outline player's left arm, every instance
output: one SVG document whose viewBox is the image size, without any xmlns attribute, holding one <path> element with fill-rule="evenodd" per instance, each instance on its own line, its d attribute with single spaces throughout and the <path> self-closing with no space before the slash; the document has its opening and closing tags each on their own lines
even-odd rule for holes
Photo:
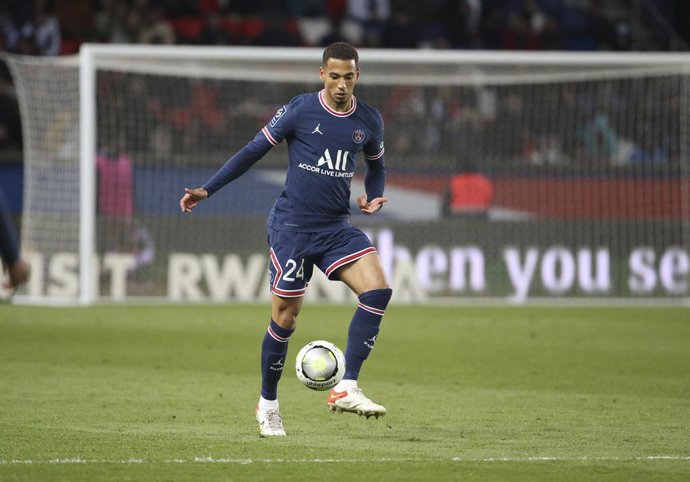
<svg viewBox="0 0 690 482">
<path fill-rule="evenodd" d="M 367 166 L 364 183 L 366 193 L 357 198 L 357 204 L 363 214 L 373 214 L 381 209 L 382 205 L 389 200 L 383 196 L 386 178 L 385 163 L 383 157 L 380 158 L 375 160 L 365 159 Z"/>
<path fill-rule="evenodd" d="M 366 172 L 364 181 L 366 194 L 361 195 L 357 199 L 357 204 L 363 214 L 373 214 L 381 209 L 384 203 L 388 201 L 388 198 L 384 196 L 386 177 L 385 160 L 384 158 L 383 121 L 379 113 L 376 120 L 378 124 L 377 132 L 364 147 L 363 153 L 366 164 Z"/>
</svg>

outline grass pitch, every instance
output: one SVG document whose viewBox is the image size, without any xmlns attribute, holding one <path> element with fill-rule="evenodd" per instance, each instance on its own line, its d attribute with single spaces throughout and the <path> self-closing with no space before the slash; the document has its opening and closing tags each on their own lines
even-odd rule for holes
<svg viewBox="0 0 690 482">
<path fill-rule="evenodd" d="M 690 480 L 690 310 L 679 308 L 569 308 L 389 307 L 376 347 L 359 380 L 369 396 L 387 407 L 390 414 L 378 420 L 327 412 L 324 393 L 301 387 L 294 374 L 294 357 L 301 346 L 314 338 L 329 339 L 343 348 L 352 307 L 306 305 L 299 319 L 279 393 L 288 438 L 260 439 L 253 413 L 259 389 L 259 345 L 268 321 L 268 306 L 102 306 L 90 308 L 43 308 L 0 305 L 0 480 L 61 481 L 349 480 L 378 480 L 673 481 Z"/>
</svg>

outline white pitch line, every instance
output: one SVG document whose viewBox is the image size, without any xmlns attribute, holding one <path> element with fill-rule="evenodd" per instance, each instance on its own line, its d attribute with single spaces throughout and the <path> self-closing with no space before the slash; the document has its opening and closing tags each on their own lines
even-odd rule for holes
<svg viewBox="0 0 690 482">
<path fill-rule="evenodd" d="M 542 456 L 524 457 L 505 457 L 473 458 L 466 458 L 456 457 L 452 458 L 452 462 L 537 462 L 546 461 L 565 462 L 588 461 L 690 461 L 690 456 L 651 455 L 653 456 L 634 456 L 626 457 L 604 456 L 559 457 Z"/>
<path fill-rule="evenodd" d="M 88 465 L 107 464 L 130 465 L 165 464 L 234 464 L 238 465 L 259 464 L 318 464 L 341 463 L 378 463 L 393 462 L 402 463 L 425 462 L 441 462 L 446 461 L 457 462 L 480 463 L 508 462 L 601 462 L 666 461 L 690 461 L 690 456 L 668 455 L 651 455 L 647 456 L 632 456 L 628 457 L 602 456 L 561 457 L 553 456 L 507 457 L 466 458 L 460 457 L 454 457 L 450 459 L 420 459 L 398 458 L 354 459 L 250 459 L 230 458 L 196 457 L 189 459 L 172 459 L 160 461 L 132 458 L 120 460 L 108 459 L 93 459 L 71 458 L 36 460 L 18 459 L 0 460 L 0 465 Z"/>
</svg>

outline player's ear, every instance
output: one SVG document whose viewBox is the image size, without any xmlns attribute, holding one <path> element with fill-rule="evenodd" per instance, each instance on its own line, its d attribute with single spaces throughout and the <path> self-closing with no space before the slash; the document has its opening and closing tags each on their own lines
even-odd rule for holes
<svg viewBox="0 0 690 482">
<path fill-rule="evenodd" d="M 320 66 L 319 69 L 319 75 L 321 80 L 324 81 L 325 81 L 325 72 L 323 66 Z"/>
</svg>

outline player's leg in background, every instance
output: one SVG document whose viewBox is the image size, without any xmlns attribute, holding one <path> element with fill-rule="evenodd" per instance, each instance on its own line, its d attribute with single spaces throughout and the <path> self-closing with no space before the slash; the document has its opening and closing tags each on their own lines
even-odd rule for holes
<svg viewBox="0 0 690 482">
<path fill-rule="evenodd" d="M 302 248 L 309 245 L 308 241 L 292 234 L 269 229 L 268 239 L 270 248 L 269 279 L 272 296 L 272 307 L 271 320 L 263 339 L 261 354 L 261 394 L 256 411 L 256 418 L 259 423 L 261 436 L 286 436 L 282 421 L 277 394 L 277 388 L 285 366 L 289 339 L 295 328 L 296 320 L 302 305 L 307 283 L 311 273 L 311 269 L 305 258 Z"/>
<path fill-rule="evenodd" d="M 288 348 L 289 337 L 294 331 L 296 320 L 302 305 L 303 297 L 283 298 L 274 294 L 272 300 L 272 318 L 263 339 L 261 351 L 261 394 L 256 410 L 256 418 L 260 426 L 261 437 L 283 436 L 287 435 L 283 426 L 277 394 L 277 388 L 284 369 Z"/>
<path fill-rule="evenodd" d="M 289 339 L 295 328 L 296 320 L 303 302 L 303 297 L 287 298 L 280 297 L 274 294 L 272 298 L 272 313 L 271 320 L 263 339 L 261 357 L 261 368 L 262 380 L 261 397 L 265 400 L 277 400 L 277 387 L 282 374 L 286 359 Z"/>
<path fill-rule="evenodd" d="M 2 260 L 2 267 L 7 269 L 9 279 L 6 283 L 6 288 L 14 288 L 28 280 L 30 273 L 30 266 L 20 255 L 20 247 L 17 233 L 10 212 L 8 201 L 3 192 L 0 188 L 0 256 Z M 0 280 L 2 277 L 2 271 L 0 271 Z"/>
<path fill-rule="evenodd" d="M 283 369 L 288 349 L 288 341 L 295 328 L 296 320 L 302 306 L 307 284 L 311 276 L 313 269 L 303 250 L 310 244 L 308 235 L 297 233 L 287 233 L 272 229 L 268 230 L 269 255 L 269 282 L 272 295 L 272 305 L 271 320 L 263 339 L 261 363 L 262 385 L 260 405 L 266 406 L 270 405 L 265 401 L 277 401 L 277 388 Z"/>
</svg>

